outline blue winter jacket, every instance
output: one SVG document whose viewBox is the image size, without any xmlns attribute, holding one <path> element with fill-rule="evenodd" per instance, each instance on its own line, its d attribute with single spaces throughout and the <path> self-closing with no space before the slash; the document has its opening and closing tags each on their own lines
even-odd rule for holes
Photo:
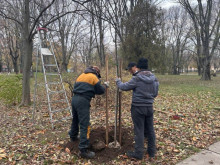
<svg viewBox="0 0 220 165">
<path fill-rule="evenodd" d="M 141 70 L 134 75 L 130 81 L 123 83 L 122 84 L 121 80 L 117 80 L 116 83 L 119 88 L 120 89 L 124 91 L 133 90 L 132 101 L 132 105 L 137 106 L 152 106 L 152 105 L 154 102 L 154 98 L 158 95 L 159 83 L 157 79 L 154 74 L 153 74 L 149 71 Z"/>
</svg>

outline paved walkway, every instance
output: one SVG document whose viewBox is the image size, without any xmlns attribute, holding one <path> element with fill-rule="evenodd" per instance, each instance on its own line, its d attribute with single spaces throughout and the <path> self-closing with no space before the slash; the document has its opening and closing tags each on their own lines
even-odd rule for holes
<svg viewBox="0 0 220 165">
<path fill-rule="evenodd" d="M 194 155 L 193 155 L 179 163 L 176 165 L 213 165 L 211 164 L 216 165 L 220 165 L 220 141 L 212 145 L 207 149 L 203 150 L 200 152 Z"/>
</svg>

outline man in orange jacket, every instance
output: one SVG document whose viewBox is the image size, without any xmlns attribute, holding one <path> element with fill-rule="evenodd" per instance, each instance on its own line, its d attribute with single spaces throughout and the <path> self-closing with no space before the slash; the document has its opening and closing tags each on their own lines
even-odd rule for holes
<svg viewBox="0 0 220 165">
<path fill-rule="evenodd" d="M 105 90 L 104 86 L 102 86 L 100 81 L 99 78 L 101 78 L 100 73 L 100 69 L 96 66 L 91 66 L 86 69 L 76 80 L 73 91 L 74 95 L 72 98 L 72 110 L 73 118 L 72 122 L 71 129 L 69 132 L 70 137 L 71 141 L 73 141 L 77 140 L 77 137 L 79 133 L 79 127 L 80 129 L 80 141 L 79 145 L 80 155 L 83 158 L 92 158 L 95 156 L 95 152 L 89 151 L 89 136 L 90 130 L 89 132 L 90 118 L 90 102 L 93 97 L 97 94 L 99 95 L 104 94 Z M 108 86 L 108 82 L 105 82 L 105 85 Z"/>
</svg>

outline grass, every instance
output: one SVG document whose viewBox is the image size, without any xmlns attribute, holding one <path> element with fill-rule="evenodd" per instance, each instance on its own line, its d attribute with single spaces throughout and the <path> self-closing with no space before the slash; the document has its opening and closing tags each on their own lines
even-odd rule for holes
<svg viewBox="0 0 220 165">
<path fill-rule="evenodd" d="M 196 93 L 200 91 L 210 92 L 214 92 L 215 94 L 220 96 L 220 77 L 213 77 L 211 81 L 201 81 L 199 76 L 195 75 L 180 75 L 182 76 L 176 75 L 159 75 L 157 76 L 158 78 L 160 83 L 161 89 L 167 91 L 172 90 L 172 93 L 187 93 Z"/>
<path fill-rule="evenodd" d="M 158 140 L 159 141 L 158 146 L 161 147 L 162 153 L 167 153 L 166 148 L 173 146 L 179 150 L 181 157 L 178 156 L 178 154 L 169 153 L 168 155 L 175 157 L 179 159 L 183 159 L 200 150 L 207 147 L 211 144 L 219 140 L 219 133 L 216 132 L 220 126 L 220 116 L 218 111 L 214 110 L 214 107 L 220 107 L 220 76 L 216 77 L 213 77 L 211 81 L 201 81 L 199 76 L 195 75 L 183 75 L 179 76 L 169 75 L 157 75 L 160 85 L 159 95 L 155 102 L 155 107 L 156 111 L 155 116 L 155 120 L 164 121 L 162 124 L 155 124 Z M 178 115 L 182 116 L 179 121 L 172 118 L 173 115 Z M 161 155 L 159 155 L 159 159 L 164 160 L 165 158 Z M 160 112 L 166 112 L 165 114 Z M 162 132 L 161 130 L 167 130 Z"/>
</svg>

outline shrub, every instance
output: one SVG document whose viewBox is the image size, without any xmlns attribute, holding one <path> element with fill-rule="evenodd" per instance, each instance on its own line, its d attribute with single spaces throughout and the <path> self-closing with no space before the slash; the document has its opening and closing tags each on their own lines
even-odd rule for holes
<svg viewBox="0 0 220 165">
<path fill-rule="evenodd" d="M 20 102 L 21 101 L 22 91 L 22 75 L 0 75 L 0 100 L 7 105 L 14 105 Z"/>
</svg>

